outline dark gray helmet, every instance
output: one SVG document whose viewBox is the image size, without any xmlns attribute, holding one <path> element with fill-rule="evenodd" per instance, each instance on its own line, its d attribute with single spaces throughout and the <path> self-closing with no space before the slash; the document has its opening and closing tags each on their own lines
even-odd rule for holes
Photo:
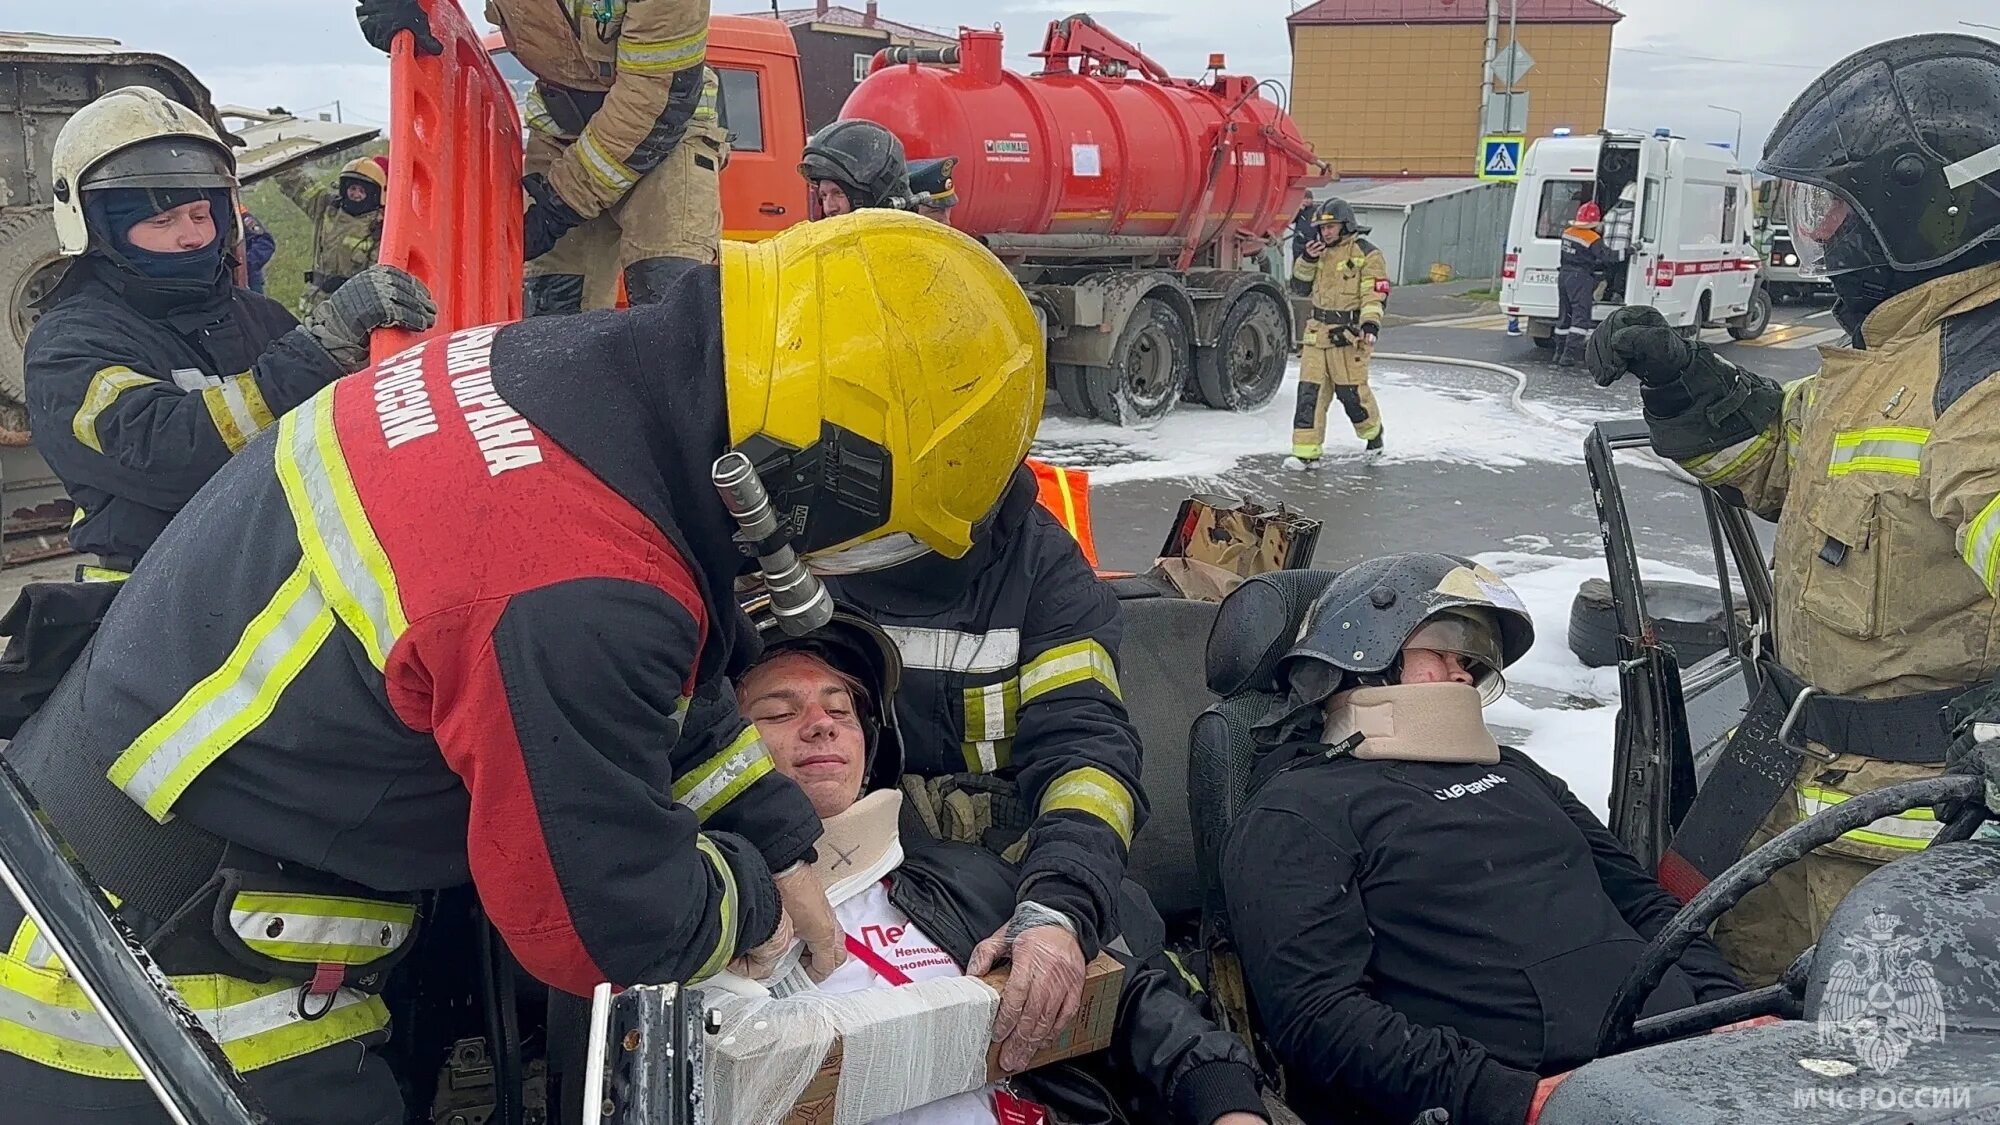
<svg viewBox="0 0 2000 1125">
<path fill-rule="evenodd" d="M 766 595 L 759 595 L 744 603 L 743 610 L 757 628 L 764 649 L 760 662 L 788 652 L 808 652 L 860 683 L 867 698 L 855 700 L 868 754 L 864 775 L 864 792 L 898 785 L 903 771 L 904 749 L 896 722 L 895 704 L 902 672 L 900 653 L 894 641 L 869 617 L 838 602 L 828 624 L 802 637 L 784 633 Z"/>
<path fill-rule="evenodd" d="M 1418 646 L 1459 653 L 1479 666 L 1475 674 L 1483 697 L 1489 703 L 1505 689 L 1501 671 L 1525 654 L 1533 643 L 1533 623 L 1520 597 L 1493 571 L 1469 560 L 1439 553 L 1408 553 L 1367 560 L 1345 571 L 1326 588 L 1308 609 L 1292 647 L 1276 668 L 1277 682 L 1288 690 L 1288 711 L 1317 707 L 1340 690 L 1390 678 L 1413 638 L 1425 642 Z"/>
<path fill-rule="evenodd" d="M 1831 275 L 1883 267 L 1904 273 L 1930 270 L 2000 237 L 2000 44 L 1966 34 L 1923 34 L 1872 45 L 1842 60 L 1813 82 L 1782 116 L 1768 139 L 1759 171 L 1783 179 L 1784 209 L 1795 246 L 1809 272 Z"/>
<path fill-rule="evenodd" d="M 1356 213 L 1351 205 L 1343 199 L 1330 198 L 1321 202 L 1314 211 L 1313 224 L 1315 228 L 1342 223 L 1349 233 L 1358 235 L 1369 233 L 1371 229 L 1359 225 Z"/>
<path fill-rule="evenodd" d="M 911 194 L 904 145 L 892 132 L 875 122 L 859 119 L 844 119 L 825 126 L 807 141 L 798 171 L 809 181 L 830 181 L 840 185 L 854 207 L 902 207 Z"/>
</svg>

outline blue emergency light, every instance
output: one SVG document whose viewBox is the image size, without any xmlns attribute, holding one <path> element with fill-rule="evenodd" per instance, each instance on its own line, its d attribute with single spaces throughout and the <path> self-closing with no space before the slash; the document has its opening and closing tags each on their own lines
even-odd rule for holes
<svg viewBox="0 0 2000 1125">
<path fill-rule="evenodd" d="M 1557 137 L 1565 137 L 1570 136 L 1572 131 L 1570 127 L 1564 126 L 1556 127 L 1551 130 L 1551 135 Z"/>
<path fill-rule="evenodd" d="M 1653 135 L 1657 138 L 1668 138 L 1672 136 L 1670 128 L 1664 127 L 1659 127 L 1654 130 Z"/>
</svg>

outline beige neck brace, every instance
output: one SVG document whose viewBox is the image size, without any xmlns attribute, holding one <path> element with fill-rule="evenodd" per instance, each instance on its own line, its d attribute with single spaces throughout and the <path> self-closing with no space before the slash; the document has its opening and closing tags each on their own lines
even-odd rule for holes
<svg viewBox="0 0 2000 1125">
<path fill-rule="evenodd" d="M 845 811 L 823 821 L 824 834 L 816 845 L 818 856 L 814 868 L 826 890 L 829 903 L 836 906 L 856 895 L 900 865 L 904 856 L 897 829 L 902 795 L 897 789 L 883 789 L 865 795 Z"/>
<path fill-rule="evenodd" d="M 1358 759 L 1490 764 L 1499 762 L 1498 746 L 1484 723 L 1480 693 L 1469 684 L 1431 683 L 1358 688 L 1337 694 L 1329 700 L 1324 742 L 1335 746 L 1359 732 L 1363 739 L 1352 755 Z"/>
</svg>

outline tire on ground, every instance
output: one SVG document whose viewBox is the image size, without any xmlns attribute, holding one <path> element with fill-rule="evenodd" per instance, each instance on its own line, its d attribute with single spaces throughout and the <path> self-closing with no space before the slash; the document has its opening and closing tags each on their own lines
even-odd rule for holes
<svg viewBox="0 0 2000 1125">
<path fill-rule="evenodd" d="M 1649 579 L 1643 582 L 1648 613 L 1658 628 L 1661 641 L 1673 649 L 1683 668 L 1727 646 L 1727 634 L 1720 595 L 1716 587 Z M 1573 601 L 1567 632 L 1568 648 L 1588 667 L 1612 667 L 1619 660 L 1617 623 L 1609 583 L 1595 578 L 1584 581 Z"/>
</svg>

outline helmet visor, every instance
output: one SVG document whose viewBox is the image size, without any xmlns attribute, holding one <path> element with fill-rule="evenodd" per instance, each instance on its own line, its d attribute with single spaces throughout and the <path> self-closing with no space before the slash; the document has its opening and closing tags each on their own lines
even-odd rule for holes
<svg viewBox="0 0 2000 1125">
<path fill-rule="evenodd" d="M 1823 186 L 1784 180 L 1781 190 L 1783 212 L 1788 220 L 1801 275 L 1817 277 L 1890 264 L 1879 242 L 1866 234 L 1854 208 L 1844 198 Z"/>
<path fill-rule="evenodd" d="M 210 188 L 234 190 L 238 185 L 233 158 L 226 152 L 205 141 L 183 136 L 157 137 L 113 152 L 92 166 L 80 176 L 80 189 L 87 191 L 110 188 Z"/>
<path fill-rule="evenodd" d="M 1417 649 L 1459 655 L 1472 675 L 1483 704 L 1491 705 L 1505 693 L 1505 681 L 1499 669 L 1503 666 L 1502 645 L 1498 627 L 1483 614 L 1467 609 L 1445 611 L 1428 619 L 1413 632 L 1403 646 L 1404 650 Z"/>
<path fill-rule="evenodd" d="M 808 554 L 805 559 L 808 568 L 816 575 L 827 576 L 853 575 L 885 570 L 931 553 L 931 548 L 906 532 L 897 532 L 842 549 Z"/>
</svg>

